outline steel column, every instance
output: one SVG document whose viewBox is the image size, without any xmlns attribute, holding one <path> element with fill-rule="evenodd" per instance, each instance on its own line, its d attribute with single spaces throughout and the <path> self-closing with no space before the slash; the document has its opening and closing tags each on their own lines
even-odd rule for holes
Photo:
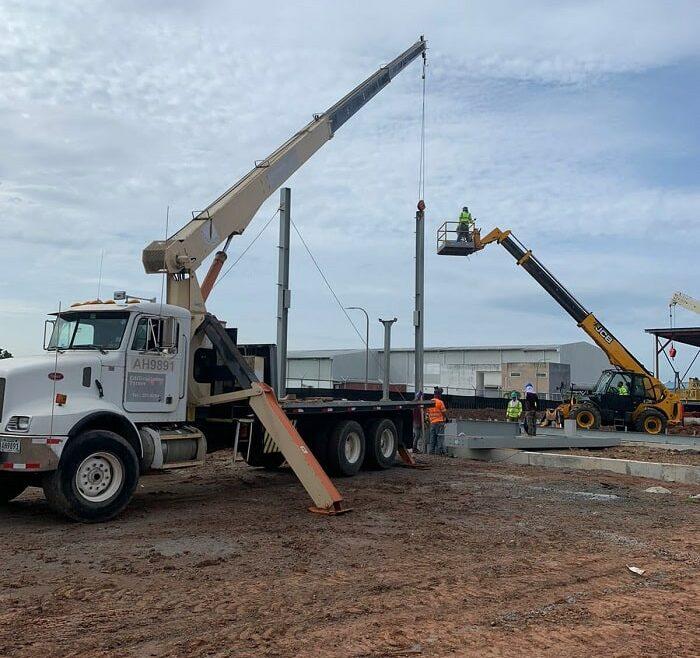
<svg viewBox="0 0 700 658">
<path fill-rule="evenodd" d="M 379 320 L 384 326 L 384 369 L 382 381 L 383 385 L 382 389 L 383 391 L 382 400 L 390 400 L 389 390 L 390 384 L 390 370 L 391 356 L 390 352 L 391 346 L 391 331 L 392 325 L 397 321 L 397 317 L 390 320 L 384 320 L 380 318 Z"/>
<path fill-rule="evenodd" d="M 420 200 L 416 214 L 416 239 L 415 268 L 415 303 L 413 321 L 415 330 L 414 353 L 414 383 L 415 393 L 423 391 L 424 361 L 424 245 L 425 234 L 424 213 L 425 204 Z"/>
<path fill-rule="evenodd" d="M 278 281 L 277 326 L 277 366 L 278 380 L 276 388 L 278 398 L 286 397 L 287 350 L 288 314 L 291 303 L 291 292 L 289 288 L 290 225 L 291 221 L 291 188 L 285 187 L 280 190 L 280 203 Z"/>
</svg>

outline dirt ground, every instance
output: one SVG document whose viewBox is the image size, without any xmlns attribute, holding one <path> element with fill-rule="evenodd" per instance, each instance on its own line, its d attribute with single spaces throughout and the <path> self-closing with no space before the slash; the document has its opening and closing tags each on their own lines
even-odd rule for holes
<svg viewBox="0 0 700 658">
<path fill-rule="evenodd" d="M 700 492 L 696 488 L 666 483 L 672 494 L 643 493 L 643 489 L 658 482 L 630 477 L 435 458 L 428 470 L 393 469 L 385 473 L 367 472 L 337 483 L 355 511 L 332 519 L 306 513 L 307 497 L 292 475 L 231 467 L 227 456 L 213 456 L 205 468 L 144 478 L 127 513 L 110 524 L 88 526 L 68 523 L 51 514 L 37 489 L 27 493 L 0 514 L 3 532 L 0 601 L 0 656 L 238 657 L 293 656 L 374 658 L 400 656 L 676 657 L 700 655 L 700 504 L 689 496 Z M 628 565 L 646 570 L 642 576 L 630 572 Z"/>
<path fill-rule="evenodd" d="M 600 449 L 572 449 L 557 451 L 563 454 L 569 454 L 620 459 L 690 465 L 696 466 L 700 465 L 700 451 L 694 450 L 675 450 L 633 445 L 624 445 L 620 446 Z"/>
</svg>

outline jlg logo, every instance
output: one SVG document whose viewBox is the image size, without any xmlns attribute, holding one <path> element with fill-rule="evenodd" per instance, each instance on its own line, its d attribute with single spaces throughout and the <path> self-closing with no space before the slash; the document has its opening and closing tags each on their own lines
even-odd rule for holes
<svg viewBox="0 0 700 658">
<path fill-rule="evenodd" d="M 612 335 L 600 324 L 596 323 L 594 326 L 595 331 L 600 334 L 600 336 L 604 339 L 606 343 L 611 344 L 614 339 Z"/>
</svg>

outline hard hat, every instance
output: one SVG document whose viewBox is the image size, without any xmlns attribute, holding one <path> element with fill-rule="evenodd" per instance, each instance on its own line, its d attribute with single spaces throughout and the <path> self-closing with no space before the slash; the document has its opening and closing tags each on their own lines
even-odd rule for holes
<svg viewBox="0 0 700 658">
<path fill-rule="evenodd" d="M 463 209 L 463 211 L 468 211 L 468 207 L 466 206 L 464 206 Z"/>
<path fill-rule="evenodd" d="M 518 396 L 516 392 L 514 391 L 512 391 L 510 397 L 513 399 L 517 399 Z"/>
</svg>

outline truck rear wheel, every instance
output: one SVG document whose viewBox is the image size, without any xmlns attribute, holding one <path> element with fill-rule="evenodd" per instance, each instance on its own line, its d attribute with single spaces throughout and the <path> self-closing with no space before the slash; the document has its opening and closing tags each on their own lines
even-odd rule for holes
<svg viewBox="0 0 700 658">
<path fill-rule="evenodd" d="M 388 469 L 393 465 L 398 447 L 398 433 L 394 422 L 387 418 L 374 420 L 368 427 L 367 438 L 367 446 L 365 460 L 368 467 L 376 469 Z"/>
<path fill-rule="evenodd" d="M 594 405 L 587 403 L 581 403 L 573 407 L 569 417 L 576 420 L 577 428 L 589 430 L 596 430 L 600 428 L 601 424 L 601 415 L 599 410 Z"/>
<path fill-rule="evenodd" d="M 52 509 L 74 520 L 84 522 L 98 522 L 110 520 L 120 513 L 130 501 L 139 479 L 139 462 L 134 450 L 128 442 L 117 434 L 104 430 L 92 430 L 78 436 L 67 443 L 57 470 L 47 474 L 43 482 L 44 493 Z"/>
<path fill-rule="evenodd" d="M 29 485 L 24 476 L 20 474 L 0 473 L 0 506 L 12 500 L 22 494 Z"/>
<path fill-rule="evenodd" d="M 664 433 L 666 429 L 667 421 L 664 415 L 660 412 L 653 409 L 648 409 L 640 415 L 635 424 L 637 431 L 643 432 L 655 435 Z"/>
<path fill-rule="evenodd" d="M 360 469 L 364 460 L 365 452 L 365 436 L 361 425 L 354 420 L 341 421 L 333 428 L 328 442 L 327 453 L 327 466 L 331 474 L 343 476 L 354 476 Z"/>
</svg>

